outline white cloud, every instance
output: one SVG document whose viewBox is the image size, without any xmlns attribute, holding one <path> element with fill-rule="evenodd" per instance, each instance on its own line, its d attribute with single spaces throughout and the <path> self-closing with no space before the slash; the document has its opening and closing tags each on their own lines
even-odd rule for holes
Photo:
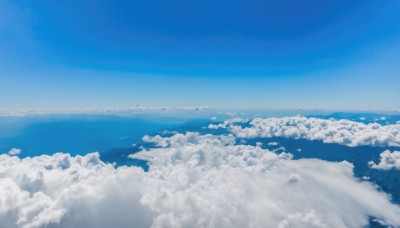
<svg viewBox="0 0 400 228">
<path fill-rule="evenodd" d="M 276 146 L 280 144 L 277 142 L 270 142 L 266 145 L 271 146 Z"/>
<path fill-rule="evenodd" d="M 280 147 L 279 147 L 273 150 L 274 151 L 285 151 L 286 149 L 286 148 L 282 146 Z"/>
<path fill-rule="evenodd" d="M 114 167 L 101 161 L 98 153 L 72 157 L 68 154 L 61 153 L 21 159 L 14 156 L 0 155 L 0 224 L 4 227 L 92 227 L 278 227 L 361 227 L 368 224 L 368 215 L 374 216 L 388 224 L 400 226 L 400 207 L 391 203 L 387 195 L 377 190 L 374 184 L 354 178 L 351 164 L 346 162 L 335 163 L 314 159 L 291 160 L 291 155 L 286 153 L 276 154 L 256 146 L 236 145 L 233 135 L 222 136 L 202 135 L 198 133 L 174 134 L 170 137 L 144 137 L 149 142 L 153 142 L 162 147 L 145 150 L 129 157 L 149 160 L 150 166 L 148 173 L 137 167 Z"/>
<path fill-rule="evenodd" d="M 399 211 L 399 207 L 388 202 L 387 196 L 376 190 L 375 186 L 367 182 L 360 182 L 353 177 L 352 165 L 346 162 L 335 163 L 312 159 L 291 160 L 291 155 L 284 153 L 279 155 L 257 147 L 242 145 L 235 145 L 231 136 L 224 136 L 200 135 L 196 133 L 186 133 L 173 136 L 168 138 L 148 137 L 148 141 L 151 141 L 162 147 L 144 151 L 130 157 L 148 160 L 151 162 L 150 173 L 156 175 L 151 179 L 164 187 L 160 194 L 159 188 L 153 188 L 151 193 L 146 194 L 145 202 L 160 213 L 155 220 L 155 224 L 159 225 L 189 227 L 194 225 L 210 227 L 257 227 L 274 226 L 289 227 L 295 225 L 299 227 L 321 226 L 334 227 L 361 227 L 367 223 L 367 215 L 372 215 L 395 224 L 400 222 L 396 215 Z M 382 213 L 386 206 L 390 207 L 389 213 Z"/>
<path fill-rule="evenodd" d="M 208 127 L 209 129 L 213 129 L 228 128 L 226 127 L 235 123 L 245 123 L 249 121 L 246 119 L 236 117 L 234 118 L 233 118 L 226 120 L 222 123 L 218 124 L 209 124 Z"/>
<path fill-rule="evenodd" d="M 17 148 L 13 148 L 7 152 L 9 153 L 7 154 L 12 155 L 19 155 L 22 151 L 22 150 Z"/>
<path fill-rule="evenodd" d="M 100 161 L 98 152 L 82 156 L 72 157 L 68 154 L 58 153 L 51 156 L 44 155 L 36 157 L 20 159 L 14 156 L 0 155 L 0 223 L 2 228 L 13 227 L 45 227 L 52 224 L 57 224 L 61 227 L 129 227 L 136 223 L 139 227 L 151 226 L 151 211 L 140 203 L 143 170 L 133 167 L 128 168 L 124 167 L 116 169 L 110 164 L 106 164 Z"/>
<path fill-rule="evenodd" d="M 388 170 L 391 169 L 400 169 L 400 151 L 395 151 L 391 152 L 388 150 L 386 150 L 380 154 L 380 162 L 377 164 L 372 161 L 369 162 L 370 167 L 376 169 Z"/>
<path fill-rule="evenodd" d="M 185 134 L 181 134 L 177 133 L 169 137 L 161 137 L 159 134 L 153 137 L 146 135 L 141 139 L 145 142 L 150 142 L 160 147 L 179 147 L 189 145 L 204 144 L 208 144 L 216 146 L 233 145 L 236 139 L 233 135 L 214 135 L 210 134 L 202 135 L 197 132 L 188 132 Z"/>
<path fill-rule="evenodd" d="M 265 138 L 278 137 L 282 137 L 298 139 L 321 140 L 326 143 L 336 143 L 348 146 L 359 146 L 363 145 L 378 146 L 400 146 L 400 124 L 386 125 L 383 126 L 377 123 L 366 124 L 348 120 L 341 120 L 310 118 L 296 116 L 294 117 L 270 118 L 265 119 L 257 118 L 253 119 L 250 123 L 250 127 L 243 127 L 239 125 L 229 124 L 227 126 L 234 135 L 240 138 L 253 138 L 260 137 Z"/>
</svg>

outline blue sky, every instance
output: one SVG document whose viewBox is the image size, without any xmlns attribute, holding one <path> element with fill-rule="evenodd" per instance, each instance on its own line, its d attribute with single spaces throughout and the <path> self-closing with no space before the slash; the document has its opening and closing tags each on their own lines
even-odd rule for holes
<svg viewBox="0 0 400 228">
<path fill-rule="evenodd" d="M 128 107 L 137 104 L 155 106 L 207 105 L 217 108 L 281 108 L 314 107 L 329 109 L 400 109 L 400 0 L 377 1 L 290 1 L 286 0 L 274 1 L 175 1 L 72 0 L 68 1 L 39 0 L 27 1 L 0 0 L 0 108 L 36 109 L 43 108 Z"/>
</svg>

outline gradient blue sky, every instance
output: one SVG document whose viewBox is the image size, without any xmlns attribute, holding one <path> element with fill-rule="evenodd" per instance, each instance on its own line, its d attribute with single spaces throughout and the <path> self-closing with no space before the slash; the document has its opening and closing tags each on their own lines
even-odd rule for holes
<svg viewBox="0 0 400 228">
<path fill-rule="evenodd" d="M 127 107 L 135 105 L 165 106 L 206 105 L 217 108 L 281 108 L 314 107 L 329 109 L 400 109 L 400 0 L 373 1 L 322 0 L 299 1 L 278 0 L 182 1 L 74 0 L 65 1 L 43 0 L 0 0 L 0 109 L 72 108 L 101 107 Z"/>
</svg>

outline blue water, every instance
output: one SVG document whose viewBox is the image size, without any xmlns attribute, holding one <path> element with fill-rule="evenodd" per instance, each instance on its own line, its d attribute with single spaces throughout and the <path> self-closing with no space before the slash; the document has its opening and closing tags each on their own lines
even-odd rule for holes
<svg viewBox="0 0 400 228">
<path fill-rule="evenodd" d="M 96 151 L 103 153 L 115 148 L 124 148 L 129 147 L 143 136 L 147 134 L 153 134 L 166 129 L 182 124 L 186 121 L 173 118 L 157 118 L 151 119 L 120 117 L 115 116 L 39 116 L 35 117 L 0 117 L 0 152 L 5 153 L 13 147 L 22 149 L 21 157 L 32 156 L 44 154 L 52 154 L 56 152 L 65 152 L 73 155 L 80 154 L 85 154 Z"/>
<path fill-rule="evenodd" d="M 53 116 L 8 117 L 0 117 L 0 153 L 6 153 L 12 148 L 19 148 L 23 152 L 18 156 L 22 158 L 47 154 L 51 155 L 57 152 L 69 153 L 72 155 L 83 155 L 91 152 L 98 151 L 103 161 L 113 163 L 115 162 L 117 166 L 125 165 L 129 165 L 139 166 L 146 170 L 148 169 L 147 162 L 134 159 L 128 159 L 127 156 L 139 151 L 142 144 L 141 139 L 144 135 L 148 134 L 152 135 L 161 134 L 166 130 L 195 131 L 209 124 L 210 119 L 193 119 L 186 117 L 173 117 L 151 116 L 130 117 L 95 115 L 68 115 L 66 116 L 57 115 Z M 146 145 L 147 148 L 153 145 Z"/>
</svg>

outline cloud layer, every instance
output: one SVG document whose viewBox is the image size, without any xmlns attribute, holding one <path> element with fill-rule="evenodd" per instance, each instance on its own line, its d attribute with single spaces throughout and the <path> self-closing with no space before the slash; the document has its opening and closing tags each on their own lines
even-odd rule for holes
<svg viewBox="0 0 400 228">
<path fill-rule="evenodd" d="M 98 153 L 92 153 L 85 156 L 72 157 L 68 154 L 58 153 L 51 156 L 44 155 L 32 158 L 19 159 L 17 156 L 0 155 L 0 221 L 1 227 L 22 227 L 26 228 L 33 227 L 128 227 L 135 223 L 141 227 L 151 226 L 151 213 L 140 202 L 143 170 L 133 167 L 116 169 L 112 165 L 101 162 Z"/>
<path fill-rule="evenodd" d="M 218 125 L 210 125 L 209 128 L 213 129 L 223 127 L 228 128 L 236 136 L 240 138 L 251 138 L 262 137 L 266 138 L 277 137 L 282 137 L 298 139 L 321 140 L 326 143 L 335 143 L 350 146 L 360 146 L 364 145 L 375 146 L 387 146 L 400 147 L 400 124 L 386 125 L 383 126 L 376 123 L 366 124 L 348 120 L 337 120 L 329 119 L 309 118 L 298 116 L 293 117 L 271 118 L 264 119 L 256 118 L 249 122 L 250 126 L 246 127 L 228 122 Z"/>
<path fill-rule="evenodd" d="M 391 203 L 387 195 L 376 190 L 374 185 L 354 178 L 351 164 L 346 162 L 336 163 L 313 159 L 292 160 L 291 155 L 286 153 L 276 154 L 258 146 L 236 145 L 234 136 L 201 135 L 197 133 L 174 134 L 170 137 L 143 137 L 146 141 L 155 143 L 161 147 L 142 151 L 129 157 L 148 160 L 151 164 L 148 173 L 137 167 L 115 167 L 100 160 L 98 153 L 72 157 L 63 153 L 21 159 L 15 156 L 0 155 L 0 224 L 5 227 L 128 227 L 133 225 L 140 227 L 290 227 L 361 227 L 367 224 L 369 215 L 379 218 L 392 225 L 400 225 L 400 207 Z"/>
<path fill-rule="evenodd" d="M 400 151 L 395 151 L 391 152 L 388 150 L 386 150 L 380 154 L 380 161 L 377 165 L 375 162 L 371 161 L 369 163 L 370 167 L 376 169 L 388 170 L 391 169 L 400 169 Z"/>
</svg>

